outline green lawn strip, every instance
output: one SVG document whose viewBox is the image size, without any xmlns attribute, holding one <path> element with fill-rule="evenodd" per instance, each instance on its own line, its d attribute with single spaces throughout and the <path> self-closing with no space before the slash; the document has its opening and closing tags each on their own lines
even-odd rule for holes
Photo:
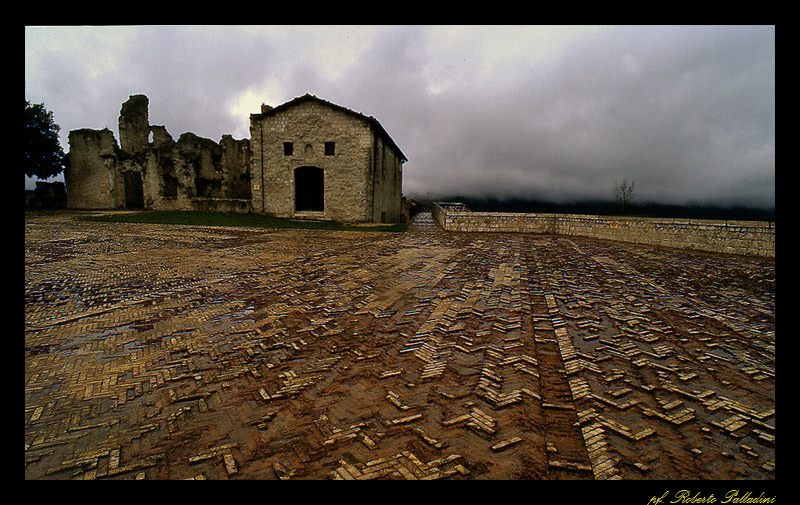
<svg viewBox="0 0 800 505">
<path fill-rule="evenodd" d="M 332 221 L 320 221 L 277 218 L 264 215 L 215 212 L 185 211 L 142 211 L 140 212 L 131 212 L 84 216 L 83 219 L 98 222 L 136 223 L 153 224 L 175 224 L 205 226 L 224 226 L 272 228 L 315 229 L 328 230 L 355 231 L 384 231 L 401 232 L 407 230 L 407 225 L 403 223 L 380 225 L 350 225 Z"/>
</svg>

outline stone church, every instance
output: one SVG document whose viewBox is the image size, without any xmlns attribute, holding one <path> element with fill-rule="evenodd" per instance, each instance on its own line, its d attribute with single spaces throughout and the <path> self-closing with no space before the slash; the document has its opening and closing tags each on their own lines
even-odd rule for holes
<svg viewBox="0 0 800 505">
<path fill-rule="evenodd" d="M 408 218 L 402 191 L 402 165 L 408 160 L 377 119 L 307 94 L 275 107 L 262 105 L 261 112 L 250 116 L 250 139 L 236 140 L 224 134 L 219 143 L 185 132 L 176 142 L 163 126 L 149 125 L 149 99 L 144 95 L 133 95 L 122 106 L 119 119 L 119 146 L 111 130 L 80 129 L 69 132 L 69 161 L 65 173 L 68 209 L 104 209 L 137 208 L 160 210 L 195 210 L 263 213 L 279 217 L 333 220 L 344 222 L 400 222 Z"/>
</svg>

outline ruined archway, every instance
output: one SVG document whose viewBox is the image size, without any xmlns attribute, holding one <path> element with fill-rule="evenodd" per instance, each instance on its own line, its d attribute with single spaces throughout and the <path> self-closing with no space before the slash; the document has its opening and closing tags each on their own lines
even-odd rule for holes
<svg viewBox="0 0 800 505">
<path fill-rule="evenodd" d="M 294 174 L 295 184 L 295 211 L 324 211 L 324 170 L 318 167 L 308 166 L 295 168 Z"/>
</svg>

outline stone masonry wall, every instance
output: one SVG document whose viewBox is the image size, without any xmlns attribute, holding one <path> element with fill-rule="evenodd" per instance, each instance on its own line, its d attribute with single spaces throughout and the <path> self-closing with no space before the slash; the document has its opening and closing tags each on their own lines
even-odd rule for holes
<svg viewBox="0 0 800 505">
<path fill-rule="evenodd" d="M 374 163 L 374 168 L 370 171 L 373 175 L 373 198 L 372 207 L 373 211 L 372 222 L 398 222 L 402 220 L 402 197 L 401 193 L 402 181 L 402 162 L 395 153 L 380 136 L 376 135 Z"/>
<path fill-rule="evenodd" d="M 249 139 L 237 140 L 224 134 L 219 144 L 189 132 L 182 134 L 176 142 L 162 125 L 149 125 L 148 114 L 149 101 L 145 95 L 132 95 L 122 106 L 119 119 L 120 144 L 118 147 L 112 131 L 83 129 L 70 131 L 70 165 L 65 174 L 68 207 L 79 209 L 102 209 L 136 207 L 158 210 L 200 210 L 230 212 L 250 212 L 250 200 Z"/>
<path fill-rule="evenodd" d="M 119 122 L 120 148 L 124 151 L 131 153 L 137 152 L 145 149 L 148 145 L 150 131 L 149 124 L 149 99 L 144 95 L 132 95 L 122 106 L 120 111 Z"/>
<path fill-rule="evenodd" d="M 106 128 L 102 130 L 86 129 L 73 130 L 69 132 L 69 162 L 64 174 L 67 193 L 67 207 L 73 209 L 103 209 L 116 207 L 114 191 L 114 174 L 116 163 L 118 147 L 112 131 Z"/>
<path fill-rule="evenodd" d="M 251 176 L 254 210 L 282 217 L 314 217 L 349 222 L 370 221 L 372 206 L 370 180 L 367 172 L 371 164 L 373 147 L 372 133 L 368 125 L 348 114 L 314 101 L 306 101 L 279 113 L 261 118 L 251 118 Z M 324 172 L 324 210 L 320 212 L 297 212 L 295 204 L 295 170 L 304 166 L 318 167 Z M 334 142 L 334 155 L 325 155 L 325 142 Z M 288 142 L 292 144 L 292 154 L 285 154 L 284 146 Z"/>
<path fill-rule="evenodd" d="M 771 257 L 775 257 L 775 223 L 758 222 L 685 219 L 670 219 L 559 214 L 494 213 L 462 211 L 453 211 L 442 205 L 434 204 L 433 209 L 434 218 L 446 231 L 475 232 L 511 232 L 548 233 L 628 242 L 722 253 Z"/>
</svg>

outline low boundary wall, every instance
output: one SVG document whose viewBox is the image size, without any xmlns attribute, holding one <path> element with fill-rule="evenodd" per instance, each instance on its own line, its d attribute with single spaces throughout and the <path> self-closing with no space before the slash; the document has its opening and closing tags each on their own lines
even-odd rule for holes
<svg viewBox="0 0 800 505">
<path fill-rule="evenodd" d="M 457 202 L 434 202 L 432 208 L 433 217 L 444 230 L 458 232 L 507 232 L 544 233 L 593 238 L 712 252 L 769 257 L 775 257 L 775 222 L 626 217 L 586 215 L 529 213 L 472 212 L 464 204 Z"/>
</svg>

